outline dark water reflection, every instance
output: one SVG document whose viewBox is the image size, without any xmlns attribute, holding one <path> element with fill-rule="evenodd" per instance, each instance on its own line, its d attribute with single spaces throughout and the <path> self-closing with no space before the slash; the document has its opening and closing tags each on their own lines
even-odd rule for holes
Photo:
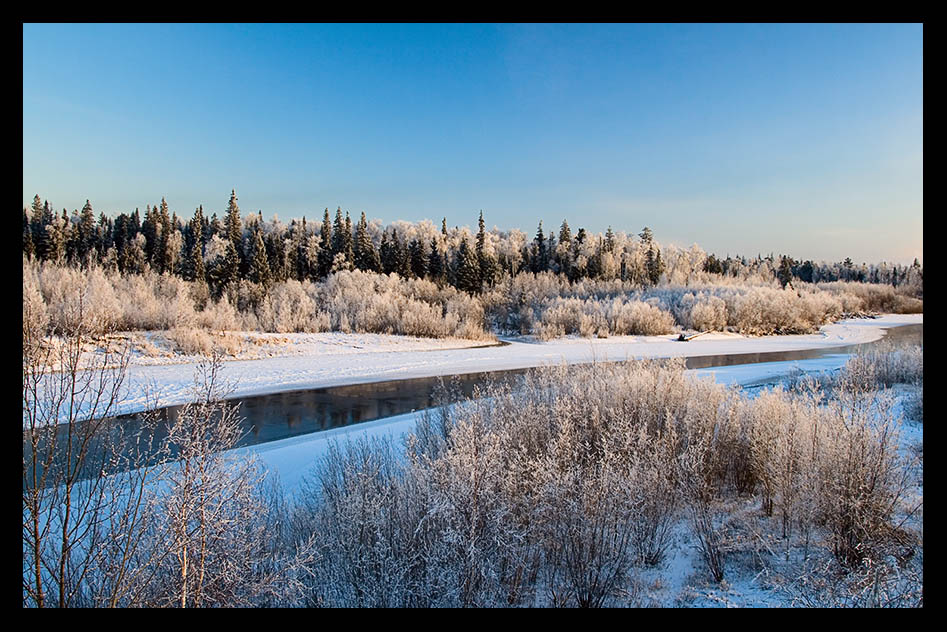
<svg viewBox="0 0 947 632">
<path fill-rule="evenodd" d="M 470 397 L 477 385 L 493 380 L 511 380 L 532 369 L 501 370 L 439 377 L 417 378 L 292 391 L 233 399 L 231 403 L 238 404 L 246 433 L 238 445 L 249 446 L 360 423 L 431 407 L 435 402 L 439 390 L 449 392 L 455 397 Z M 685 357 L 686 367 L 693 369 L 769 362 L 806 360 L 840 354 L 847 354 L 879 344 L 878 342 L 818 349 Z M 906 325 L 889 329 L 882 341 L 910 344 L 921 344 L 923 336 L 923 325 Z M 168 423 L 176 419 L 182 406 L 172 406 L 158 411 L 160 422 L 152 438 L 159 440 L 167 434 Z M 140 422 L 139 415 L 124 415 L 109 424 L 111 434 L 133 432 Z"/>
</svg>

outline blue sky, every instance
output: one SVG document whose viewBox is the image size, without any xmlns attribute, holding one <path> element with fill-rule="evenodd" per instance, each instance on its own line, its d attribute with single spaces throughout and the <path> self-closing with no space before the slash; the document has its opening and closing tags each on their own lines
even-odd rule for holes
<svg viewBox="0 0 947 632">
<path fill-rule="evenodd" d="M 112 215 L 167 198 L 172 210 L 189 217 L 198 204 L 221 214 L 234 187 L 242 210 L 282 218 L 320 216 L 326 206 L 391 221 L 447 218 L 449 225 L 474 225 L 481 208 L 488 225 L 534 232 L 540 218 L 548 230 L 567 218 L 573 229 L 637 231 L 650 225 L 659 241 L 699 246 L 719 254 L 786 253 L 804 259 L 908 262 L 922 255 L 923 67 L 922 25 L 352 25 L 25 24 L 23 28 L 23 205 L 37 193 L 59 209 L 80 208 L 88 197 L 96 210 Z"/>
</svg>

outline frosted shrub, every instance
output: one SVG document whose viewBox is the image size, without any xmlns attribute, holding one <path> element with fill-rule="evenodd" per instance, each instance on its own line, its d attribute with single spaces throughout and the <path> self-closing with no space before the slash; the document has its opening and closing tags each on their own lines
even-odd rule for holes
<svg viewBox="0 0 947 632">
<path fill-rule="evenodd" d="M 614 335 L 657 335 L 669 333 L 673 330 L 674 320 L 671 314 L 655 306 L 634 300 L 628 300 L 617 297 L 609 301 L 583 300 L 576 298 L 555 298 L 541 306 L 540 322 L 534 332 L 542 338 L 552 337 L 559 332 L 569 335 L 578 334 L 584 337 Z"/>
<path fill-rule="evenodd" d="M 727 313 L 726 304 L 723 299 L 701 293 L 696 297 L 690 294 L 686 295 L 682 301 L 683 306 L 690 308 L 687 313 L 685 322 L 681 323 L 683 326 L 701 331 L 721 331 L 725 329 L 727 322 Z"/>
<path fill-rule="evenodd" d="M 329 276 L 322 289 L 323 297 L 320 303 L 326 307 L 332 319 L 333 329 L 367 332 L 438 337 L 454 336 L 480 339 L 490 338 L 483 326 L 483 310 L 477 299 L 449 287 L 439 288 L 431 282 L 420 280 L 405 281 L 395 274 L 383 275 L 354 271 L 342 271 Z"/>
<path fill-rule="evenodd" d="M 306 289 L 303 284 L 295 279 L 273 285 L 269 294 L 269 308 L 268 317 L 261 319 L 265 331 L 281 333 L 298 332 L 316 332 L 321 330 L 316 327 L 316 305 L 310 294 Z"/>
<path fill-rule="evenodd" d="M 211 356 L 216 346 L 213 336 L 202 330 L 190 327 L 178 327 L 168 331 L 165 335 L 175 346 L 178 351 L 187 355 Z"/>
<path fill-rule="evenodd" d="M 207 329 L 219 331 L 236 330 L 238 327 L 239 316 L 234 306 L 225 298 L 214 301 L 210 301 L 203 310 L 195 314 L 195 323 L 199 326 Z"/>
</svg>

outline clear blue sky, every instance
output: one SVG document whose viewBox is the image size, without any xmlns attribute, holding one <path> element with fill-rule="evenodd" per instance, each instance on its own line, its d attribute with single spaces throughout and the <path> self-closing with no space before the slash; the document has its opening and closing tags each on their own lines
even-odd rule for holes
<svg viewBox="0 0 947 632">
<path fill-rule="evenodd" d="M 243 213 L 262 211 L 265 217 L 320 216 L 326 206 L 391 221 L 447 218 L 448 224 L 474 226 L 481 208 L 488 225 L 534 232 L 539 219 L 556 230 L 563 219 L 593 231 L 653 229 L 657 239 L 725 254 L 785 253 L 812 259 L 909 262 L 922 254 L 923 77 L 922 25 L 37 25 L 23 28 L 23 204 L 38 194 L 57 208 L 80 208 L 88 197 L 96 210 L 112 215 L 167 198 L 171 209 L 189 218 L 198 204 L 221 214 L 234 187 Z"/>
</svg>

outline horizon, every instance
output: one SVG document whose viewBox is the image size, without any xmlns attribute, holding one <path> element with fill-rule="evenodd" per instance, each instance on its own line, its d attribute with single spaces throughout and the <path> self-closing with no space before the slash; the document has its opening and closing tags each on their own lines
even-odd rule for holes
<svg viewBox="0 0 947 632">
<path fill-rule="evenodd" d="M 242 215 L 320 220 L 325 207 L 390 222 L 448 219 L 449 226 L 474 226 L 481 208 L 488 227 L 534 234 L 538 223 L 555 232 L 564 219 L 595 234 L 611 229 L 634 235 L 648 225 L 660 242 L 731 256 L 772 252 L 815 261 L 923 263 L 923 24 L 792 25 L 408 24 L 369 25 L 109 24 L 23 24 L 23 205 L 29 207 L 35 194 L 70 213 L 89 199 L 95 211 L 112 217 L 165 199 L 180 217 L 189 218 L 198 204 L 219 215 L 235 187 Z"/>
</svg>

